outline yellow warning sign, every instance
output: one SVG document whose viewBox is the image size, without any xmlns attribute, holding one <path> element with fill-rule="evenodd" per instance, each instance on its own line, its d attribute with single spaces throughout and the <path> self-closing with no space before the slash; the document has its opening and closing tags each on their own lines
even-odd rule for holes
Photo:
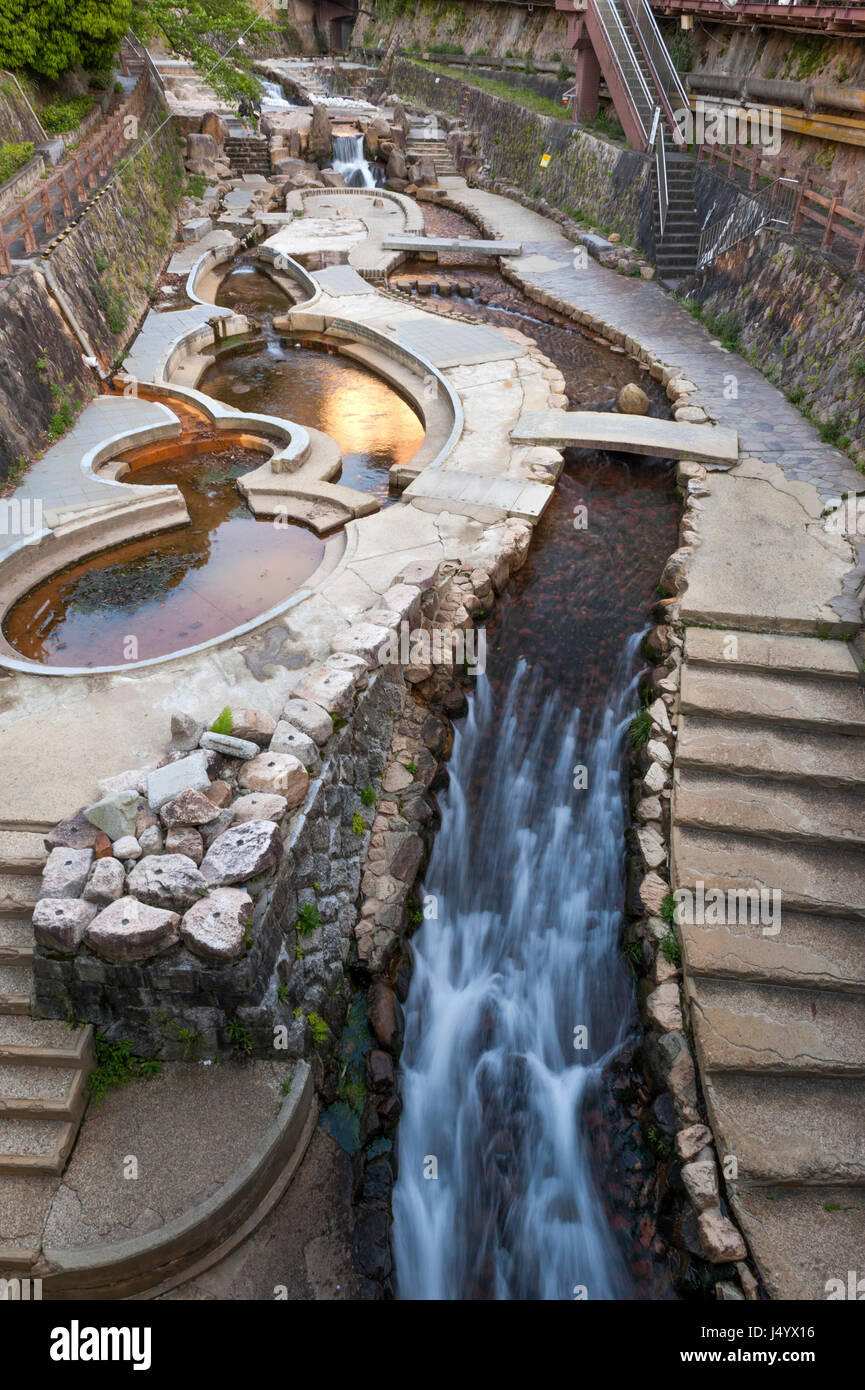
<svg viewBox="0 0 865 1390">
<path fill-rule="evenodd" d="M 548 152 L 541 155 L 540 162 L 540 168 L 546 168 L 550 164 L 551 156 Z"/>
</svg>

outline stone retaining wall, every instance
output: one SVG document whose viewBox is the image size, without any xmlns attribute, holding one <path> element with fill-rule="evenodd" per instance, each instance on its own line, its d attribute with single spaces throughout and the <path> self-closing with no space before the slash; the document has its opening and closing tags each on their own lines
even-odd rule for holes
<svg viewBox="0 0 865 1390">
<path fill-rule="evenodd" d="M 82 329 L 105 371 L 119 359 L 147 305 L 162 264 L 174 241 L 174 212 L 186 182 L 172 122 L 155 132 L 165 114 L 161 103 L 155 103 L 141 122 L 142 143 L 134 159 L 55 249 L 48 260 L 34 259 L 30 268 L 0 283 L 0 481 L 39 454 L 62 427 L 67 411 L 72 417 L 96 389 L 96 378 L 83 359 L 87 353 L 76 331 Z M 45 270 L 53 276 L 74 314 L 77 328 L 68 322 L 46 279 Z"/>
<path fill-rule="evenodd" d="M 716 260 L 700 277 L 694 298 L 712 315 L 725 317 L 739 331 L 740 351 L 820 425 L 828 428 L 827 440 L 844 448 L 862 467 L 865 456 L 865 276 L 831 263 L 821 254 L 793 237 L 764 233 L 741 243 Z"/>
<path fill-rule="evenodd" d="M 368 786 L 376 792 L 405 693 L 399 668 L 386 667 L 374 672 L 359 693 L 350 720 L 328 738 L 325 764 L 296 812 L 282 819 L 283 849 L 277 863 L 237 885 L 253 900 L 243 953 L 232 959 L 208 959 L 179 939 L 144 960 L 108 960 L 85 938 L 71 955 L 52 950 L 37 939 L 34 954 L 34 1012 L 42 1016 L 86 1018 L 113 1038 L 126 1038 L 139 1055 L 178 1058 L 216 1056 L 238 1046 L 238 1034 L 228 1031 L 232 1023 L 244 1028 L 251 1049 L 271 1056 L 275 1047 L 295 1058 L 312 1050 L 313 1033 L 340 1032 L 348 996 L 343 972 L 356 920 L 355 907 L 370 830 L 360 791 Z M 236 758 L 211 758 L 212 781 L 235 783 L 245 765 Z M 317 927 L 300 928 L 297 911 L 305 905 Z M 224 833 L 231 823 L 231 813 L 225 810 L 213 825 Z M 138 804 L 137 819 L 157 820 Z M 51 842 L 70 838 L 59 831 Z M 242 785 L 234 788 L 239 795 L 249 795 Z"/>
</svg>

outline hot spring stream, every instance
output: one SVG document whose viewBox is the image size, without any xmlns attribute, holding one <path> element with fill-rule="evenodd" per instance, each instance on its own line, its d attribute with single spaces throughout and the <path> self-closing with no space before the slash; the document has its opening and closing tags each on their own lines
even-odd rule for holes
<svg viewBox="0 0 865 1390">
<path fill-rule="evenodd" d="M 647 1161 L 639 1124 L 609 1096 L 609 1060 L 638 1026 L 632 981 L 619 946 L 625 892 L 626 728 L 637 701 L 639 649 L 663 564 L 676 543 L 678 510 L 671 465 L 643 458 L 572 454 L 525 565 L 514 579 L 488 627 L 487 663 L 466 719 L 458 724 L 438 831 L 423 887 L 428 915 L 413 938 L 414 969 L 407 1000 L 392 1240 L 397 1296 L 403 1299 L 624 1299 L 668 1294 L 665 1275 L 640 1210 L 641 1169 Z M 479 287 L 487 306 L 460 301 L 456 307 L 492 322 L 518 322 L 565 373 L 571 403 L 603 409 L 626 379 L 640 381 L 661 413 L 663 397 L 628 360 L 595 347 L 516 293 L 498 277 L 459 270 Z M 587 506 L 588 529 L 575 529 L 574 508 Z M 464 229 L 437 208 L 445 234 Z M 591 1136 L 587 1115 L 607 1114 Z"/>
</svg>

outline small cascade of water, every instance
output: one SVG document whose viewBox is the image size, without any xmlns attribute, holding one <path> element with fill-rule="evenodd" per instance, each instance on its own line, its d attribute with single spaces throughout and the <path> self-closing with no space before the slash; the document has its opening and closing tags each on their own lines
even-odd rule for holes
<svg viewBox="0 0 865 1390">
<path fill-rule="evenodd" d="M 438 911 L 414 937 L 414 972 L 407 1005 L 399 1144 L 399 1178 L 394 1190 L 392 1239 L 400 1299 L 572 1299 L 581 1285 L 592 1300 L 632 1297 L 630 1275 L 602 1205 L 581 1111 L 605 1064 L 622 1043 L 632 1020 L 629 984 L 617 950 L 622 917 L 624 808 L 622 774 L 625 732 L 636 697 L 637 634 L 626 642 L 606 703 L 589 719 L 562 694 L 544 692 L 537 673 L 520 657 L 506 694 L 481 676 L 464 728 L 457 730 L 442 818 L 424 887 Z M 585 765 L 585 789 L 575 789 L 577 765 Z"/>
<path fill-rule="evenodd" d="M 262 90 L 261 106 L 263 110 L 291 109 L 294 105 L 286 99 L 284 90 L 278 82 L 260 79 Z"/>
<path fill-rule="evenodd" d="M 376 172 L 364 156 L 362 135 L 341 135 L 334 137 L 332 167 L 344 177 L 347 186 L 372 188 L 377 186 Z"/>
</svg>

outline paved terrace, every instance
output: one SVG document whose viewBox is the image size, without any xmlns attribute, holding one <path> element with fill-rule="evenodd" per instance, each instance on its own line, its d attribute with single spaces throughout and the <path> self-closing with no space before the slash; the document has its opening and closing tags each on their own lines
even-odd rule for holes
<svg viewBox="0 0 865 1390">
<path fill-rule="evenodd" d="M 824 639 L 861 629 L 860 572 L 857 537 L 825 527 L 825 503 L 863 490 L 863 478 L 842 452 L 821 442 L 814 427 L 745 360 L 725 350 L 656 284 L 617 275 L 590 260 L 586 268 L 575 267 L 572 247 L 552 222 L 507 200 L 451 179 L 448 195 L 490 234 L 520 238 L 524 253 L 506 273 L 530 293 L 632 351 L 644 350 L 660 380 L 686 380 L 687 403 L 739 437 L 739 463 L 728 472 L 709 472 L 694 463 L 679 465 L 686 502 L 681 541 L 663 576 L 687 630 L 682 664 L 672 669 L 668 689 L 678 690 L 677 745 L 672 777 L 658 764 L 648 770 L 672 791 L 672 885 L 693 893 L 750 889 L 780 892 L 781 922 L 774 934 L 734 914 L 728 926 L 702 921 L 694 909 L 681 924 L 685 997 L 719 1158 L 735 1156 L 739 1176 L 726 1182 L 727 1193 L 772 1298 L 824 1299 L 827 1280 L 859 1266 L 865 1237 L 865 1166 L 861 1128 L 865 1105 L 865 826 L 861 812 L 865 765 L 865 714 L 859 656 L 849 643 Z M 657 913 L 666 885 L 651 872 L 640 891 L 646 910 Z M 678 990 L 669 1024 L 676 1028 Z"/>
</svg>

